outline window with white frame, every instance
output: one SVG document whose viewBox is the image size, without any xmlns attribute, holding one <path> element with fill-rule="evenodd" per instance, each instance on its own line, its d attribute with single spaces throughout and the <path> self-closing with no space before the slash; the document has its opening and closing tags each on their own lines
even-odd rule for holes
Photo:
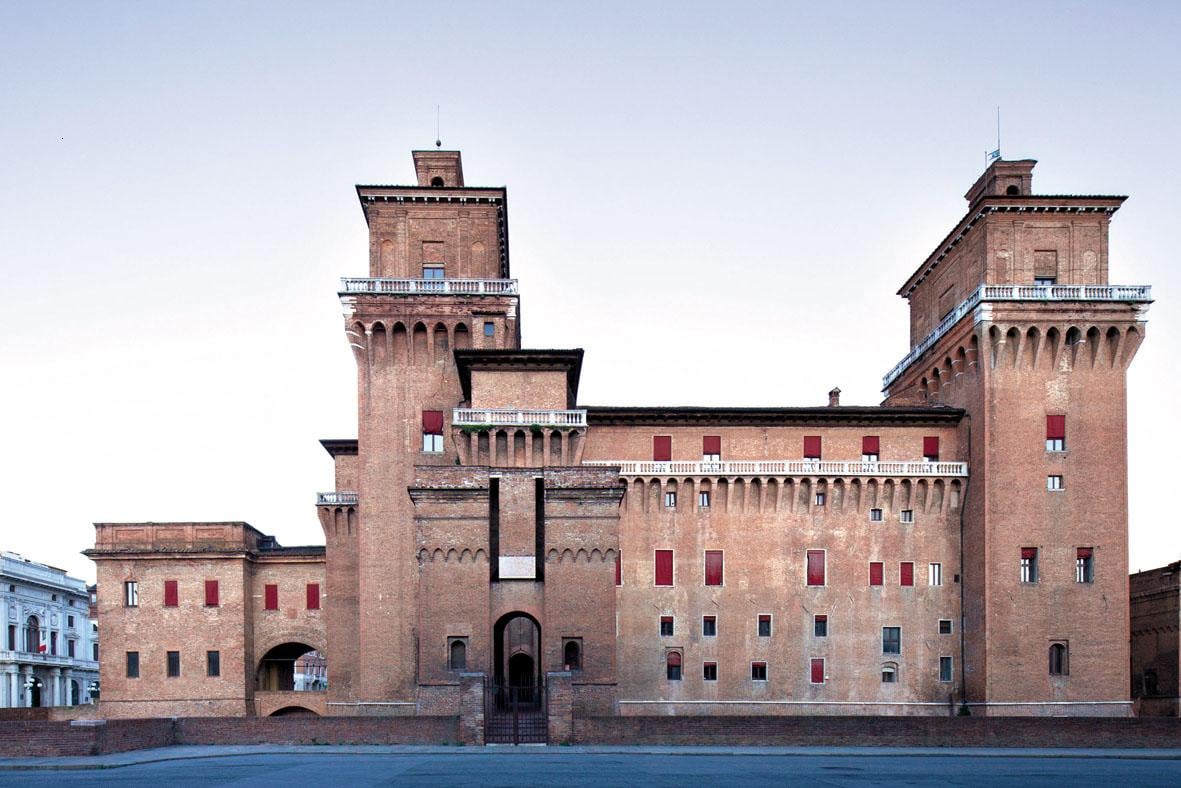
<svg viewBox="0 0 1181 788">
<path fill-rule="evenodd" d="M 124 586 L 124 601 L 125 607 L 138 607 L 138 585 L 137 581 L 125 581 Z"/>
<path fill-rule="evenodd" d="M 1022 583 L 1036 583 L 1038 579 L 1038 549 L 1034 547 L 1021 548 L 1020 578 Z"/>
<path fill-rule="evenodd" d="M 902 509 L 899 514 L 899 519 L 901 523 L 909 524 L 914 522 L 914 513 L 912 509 Z"/>
<path fill-rule="evenodd" d="M 710 491 L 699 491 L 699 498 L 698 502 L 699 508 L 709 508 L 711 496 Z"/>
<path fill-rule="evenodd" d="M 675 508 L 677 503 L 677 493 L 670 491 L 665 493 L 664 504 L 666 508 Z"/>
<path fill-rule="evenodd" d="M 869 518 L 871 522 L 883 522 L 883 510 L 880 508 L 871 508 L 869 514 Z"/>
<path fill-rule="evenodd" d="M 953 679 L 953 664 L 952 657 L 948 656 L 941 656 L 939 659 L 939 682 L 951 682 Z"/>
<path fill-rule="evenodd" d="M 942 586 L 942 567 L 941 563 L 929 563 L 929 586 Z"/>
<path fill-rule="evenodd" d="M 1081 547 L 1076 549 L 1076 583 L 1094 583 L 1094 567 L 1093 548 L 1089 547 Z"/>
<path fill-rule="evenodd" d="M 823 492 L 818 492 L 815 496 L 815 506 L 820 507 L 824 507 L 826 500 L 826 494 Z"/>
<path fill-rule="evenodd" d="M 1047 490 L 1052 491 L 1059 491 L 1064 489 L 1063 475 L 1047 475 Z"/>
</svg>

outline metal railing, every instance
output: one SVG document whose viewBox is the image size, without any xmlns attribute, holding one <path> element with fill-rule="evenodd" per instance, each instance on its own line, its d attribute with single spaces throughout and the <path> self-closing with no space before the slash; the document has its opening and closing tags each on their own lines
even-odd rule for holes
<svg viewBox="0 0 1181 788">
<path fill-rule="evenodd" d="M 358 502 L 358 493 L 350 491 L 334 491 L 332 492 L 318 492 L 316 497 L 318 506 L 329 505 L 356 505 Z"/>
<path fill-rule="evenodd" d="M 963 462 L 935 462 L 915 461 L 901 462 L 881 461 L 877 462 L 792 460 L 693 462 L 679 461 L 658 462 L 654 461 L 618 461 L 594 460 L 582 462 L 587 466 L 620 466 L 620 475 L 753 476 L 917 476 L 962 477 L 968 476 L 968 464 Z"/>
<path fill-rule="evenodd" d="M 518 295 L 518 285 L 516 279 L 408 279 L 386 278 L 342 278 L 340 295 L 373 294 L 440 294 L 463 295 Z"/>
<path fill-rule="evenodd" d="M 453 411 L 453 426 L 532 426 L 587 427 L 586 410 L 580 409 L 572 410 L 518 409 L 489 409 L 457 408 Z"/>
</svg>

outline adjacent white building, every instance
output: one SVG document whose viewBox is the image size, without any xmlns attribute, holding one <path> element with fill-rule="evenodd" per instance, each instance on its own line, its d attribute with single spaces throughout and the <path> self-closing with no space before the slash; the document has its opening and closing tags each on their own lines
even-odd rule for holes
<svg viewBox="0 0 1181 788">
<path fill-rule="evenodd" d="M 66 706 L 95 702 L 98 692 L 98 624 L 91 616 L 91 599 L 84 581 L 68 576 L 64 570 L 33 561 L 15 553 L 1 552 L 0 557 L 0 607 L 4 618 L 0 655 L 0 707 Z"/>
</svg>

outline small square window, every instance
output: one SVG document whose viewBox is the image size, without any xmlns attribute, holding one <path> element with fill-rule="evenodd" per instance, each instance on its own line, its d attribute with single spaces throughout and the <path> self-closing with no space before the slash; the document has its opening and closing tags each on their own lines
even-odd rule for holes
<svg viewBox="0 0 1181 788">
<path fill-rule="evenodd" d="M 166 651 L 167 665 L 167 677 L 172 678 L 180 677 L 180 651 Z"/>
<path fill-rule="evenodd" d="M 674 635 L 674 616 L 660 616 L 660 637 L 670 637 Z"/>
<path fill-rule="evenodd" d="M 828 637 L 828 617 L 826 614 L 814 615 L 814 637 Z"/>
<path fill-rule="evenodd" d="M 768 679 L 768 674 L 767 663 L 763 661 L 751 662 L 751 681 L 766 682 Z"/>
<path fill-rule="evenodd" d="M 897 683 L 897 666 L 893 664 L 887 664 L 882 666 L 882 683 Z"/>
<path fill-rule="evenodd" d="M 940 635 L 952 634 L 952 621 L 949 619 L 940 619 L 938 622 L 938 631 Z"/>
<path fill-rule="evenodd" d="M 1047 478 L 1047 489 L 1051 491 L 1059 491 L 1064 489 L 1063 475 L 1049 475 Z"/>
<path fill-rule="evenodd" d="M 770 637 L 772 630 L 772 618 L 770 614 L 759 614 L 757 621 L 757 631 L 759 637 Z"/>
<path fill-rule="evenodd" d="M 717 625 L 716 616 L 709 615 L 707 616 L 703 616 L 702 623 L 702 635 L 705 637 L 715 637 L 717 634 Z"/>
<path fill-rule="evenodd" d="M 699 491 L 699 508 L 705 509 L 710 507 L 710 491 Z"/>
<path fill-rule="evenodd" d="M 815 496 L 815 507 L 824 507 L 826 500 L 826 494 L 823 492 L 818 492 Z"/>
<path fill-rule="evenodd" d="M 444 449 L 442 434 L 433 434 L 423 433 L 423 446 L 422 451 L 425 453 L 442 453 Z"/>
<path fill-rule="evenodd" d="M 483 322 L 483 332 L 484 336 L 489 337 L 493 337 L 495 334 L 495 324 L 492 322 Z"/>
<path fill-rule="evenodd" d="M 703 680 L 709 682 L 717 681 L 717 662 L 705 662 L 703 665 Z"/>
<path fill-rule="evenodd" d="M 677 496 L 676 492 L 666 492 L 664 499 L 664 504 L 666 508 L 675 508 L 677 503 Z"/>
<path fill-rule="evenodd" d="M 941 656 L 939 659 L 939 682 L 951 682 L 953 679 L 953 668 L 952 657 L 948 656 Z"/>
<path fill-rule="evenodd" d="M 869 518 L 871 522 L 883 522 L 883 510 L 880 508 L 870 508 L 870 516 Z"/>
<path fill-rule="evenodd" d="M 904 509 L 899 512 L 899 519 L 902 524 L 912 524 L 914 521 L 914 512 L 910 509 Z"/>
</svg>

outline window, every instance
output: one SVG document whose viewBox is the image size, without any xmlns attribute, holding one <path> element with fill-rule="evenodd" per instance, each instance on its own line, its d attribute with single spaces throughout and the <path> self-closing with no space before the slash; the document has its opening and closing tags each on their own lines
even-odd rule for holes
<svg viewBox="0 0 1181 788">
<path fill-rule="evenodd" d="M 825 550 L 808 550 L 806 553 L 806 584 L 809 586 L 824 586 L 826 578 L 825 575 Z"/>
<path fill-rule="evenodd" d="M 17 630 L 16 625 L 10 624 L 8 627 L 7 650 L 12 651 L 17 651 L 16 638 L 16 634 Z"/>
<path fill-rule="evenodd" d="M 951 682 L 953 679 L 953 668 L 952 657 L 948 656 L 941 656 L 939 659 L 939 682 Z"/>
<path fill-rule="evenodd" d="M 716 616 L 709 615 L 703 616 L 702 623 L 702 635 L 706 637 L 715 637 L 717 633 L 717 627 Z"/>
<path fill-rule="evenodd" d="M 700 491 L 698 502 L 699 508 L 710 508 L 710 491 Z"/>
<path fill-rule="evenodd" d="M 1021 548 L 1021 553 L 1020 574 L 1022 583 L 1036 583 L 1038 579 L 1038 549 L 1031 547 Z"/>
<path fill-rule="evenodd" d="M 50 649 L 49 653 L 52 655 L 57 655 L 58 651 L 58 633 L 54 631 L 50 631 Z"/>
<path fill-rule="evenodd" d="M 279 610 L 278 591 L 278 584 L 266 584 L 264 590 L 264 608 L 267 610 Z"/>
<path fill-rule="evenodd" d="M 938 622 L 938 633 L 941 635 L 952 634 L 952 621 L 949 619 L 940 619 Z"/>
<path fill-rule="evenodd" d="M 705 585 L 710 586 L 719 586 L 723 585 L 723 551 L 705 551 Z"/>
<path fill-rule="evenodd" d="M 655 550 L 655 586 L 672 586 L 674 577 L 673 550 Z"/>
<path fill-rule="evenodd" d="M 434 453 L 441 453 L 443 449 L 443 437 L 444 415 L 442 411 L 422 410 L 423 452 Z"/>
<path fill-rule="evenodd" d="M 1064 489 L 1063 475 L 1047 475 L 1047 490 L 1052 491 L 1059 491 Z"/>
<path fill-rule="evenodd" d="M 768 678 L 767 662 L 763 661 L 756 661 L 751 663 L 751 681 L 767 682 Z"/>
<path fill-rule="evenodd" d="M 1047 415 L 1046 420 L 1046 450 L 1051 451 L 1060 452 L 1065 451 L 1065 444 L 1066 432 L 1065 415 Z"/>
<path fill-rule="evenodd" d="M 309 583 L 306 587 L 306 606 L 308 610 L 319 610 L 321 606 L 320 601 L 320 585 L 317 583 Z"/>
<path fill-rule="evenodd" d="M 703 462 L 719 462 L 721 459 L 721 440 L 720 436 L 703 436 Z"/>
<path fill-rule="evenodd" d="M 899 521 L 904 524 L 912 524 L 914 521 L 914 512 L 910 509 L 904 509 L 899 512 Z"/>
<path fill-rule="evenodd" d="M 180 677 L 180 651 L 169 651 L 166 653 L 167 669 L 167 677 L 172 678 Z"/>
<path fill-rule="evenodd" d="M 461 637 L 448 638 L 448 649 L 447 653 L 448 663 L 448 669 L 454 671 L 461 671 L 466 670 L 467 666 L 466 654 L 467 652 L 467 646 L 466 639 Z"/>
<path fill-rule="evenodd" d="M 205 590 L 205 606 L 210 607 L 215 607 L 219 606 L 219 580 L 205 580 L 204 586 Z"/>
<path fill-rule="evenodd" d="M 622 574 L 621 551 L 616 554 L 615 561 L 615 586 L 622 586 Z"/>
<path fill-rule="evenodd" d="M 914 562 L 900 562 L 900 585 L 906 587 L 914 587 Z"/>
<path fill-rule="evenodd" d="M 1076 582 L 1081 583 L 1093 583 L 1094 579 L 1093 548 L 1089 547 L 1081 547 L 1076 549 Z"/>
<path fill-rule="evenodd" d="M 1056 278 L 1050 277 L 1035 277 L 1034 282 L 1034 286 L 1053 286 L 1056 282 Z M 1008 187 L 1012 189 L 1016 187 Z"/>
<path fill-rule="evenodd" d="M 582 670 L 582 642 L 580 638 L 569 638 L 563 640 L 563 657 L 565 669 L 569 671 Z"/>
<path fill-rule="evenodd" d="M 757 632 L 759 637 L 770 637 L 772 630 L 772 616 L 769 614 L 759 614 L 757 618 Z"/>
<path fill-rule="evenodd" d="M 1063 676 L 1069 674 L 1068 665 L 1068 645 L 1064 642 L 1058 642 L 1051 644 L 1049 650 L 1049 675 Z"/>
<path fill-rule="evenodd" d="M 828 637 L 828 618 L 826 614 L 814 615 L 814 624 L 813 628 L 814 632 L 814 637 Z"/>
<path fill-rule="evenodd" d="M 929 586 L 942 586 L 942 568 L 941 563 L 929 563 L 929 575 L 928 580 Z"/>
<path fill-rule="evenodd" d="M 815 507 L 824 507 L 826 500 L 826 494 L 823 492 L 818 492 L 815 496 Z"/>
<path fill-rule="evenodd" d="M 128 651 L 126 654 L 126 678 L 139 678 L 139 653 L 136 651 Z"/>
<path fill-rule="evenodd" d="M 664 500 L 664 504 L 666 508 L 676 508 L 677 496 L 676 492 L 669 491 L 665 493 Z"/>
<path fill-rule="evenodd" d="M 666 656 L 666 678 L 670 681 L 680 681 L 682 677 L 681 671 L 682 665 L 682 657 L 680 653 L 676 651 L 669 651 Z"/>
<path fill-rule="evenodd" d="M 76 641 L 73 639 L 67 639 L 67 656 L 73 659 L 76 655 Z"/>
<path fill-rule="evenodd" d="M 820 436 L 805 436 L 803 440 L 803 455 L 804 459 L 813 460 L 820 460 L 822 453 L 822 442 Z"/>
<path fill-rule="evenodd" d="M 810 661 L 810 683 L 815 684 L 823 684 L 825 679 L 825 660 L 822 658 L 812 658 Z"/>
<path fill-rule="evenodd" d="M 75 616 L 69 615 L 67 618 L 67 626 L 70 630 L 75 628 Z"/>
<path fill-rule="evenodd" d="M 884 654 L 901 654 L 900 644 L 901 636 L 901 627 L 882 627 L 882 650 Z"/>
<path fill-rule="evenodd" d="M 894 663 L 886 663 L 882 665 L 881 674 L 881 679 L 882 683 L 897 683 L 897 665 Z"/>
<path fill-rule="evenodd" d="M 99 661 L 99 643 L 92 643 L 92 660 L 96 662 Z"/>
<path fill-rule="evenodd" d="M 672 440 L 671 436 L 653 436 L 653 461 L 658 462 L 664 462 L 671 461 L 672 445 Z"/>
<path fill-rule="evenodd" d="M 166 580 L 164 583 L 164 607 L 178 607 L 178 585 L 176 580 Z"/>
<path fill-rule="evenodd" d="M 880 452 L 880 436 L 864 436 L 862 440 L 862 463 L 875 463 L 879 462 Z"/>
<path fill-rule="evenodd" d="M 869 586 L 882 586 L 884 583 L 884 567 L 883 562 L 870 562 L 869 567 Z"/>
<path fill-rule="evenodd" d="M 138 607 L 138 583 L 135 581 L 125 581 L 124 586 L 124 601 L 125 607 Z"/>
<path fill-rule="evenodd" d="M 871 508 L 869 512 L 869 518 L 871 522 L 883 522 L 883 510 L 880 508 Z"/>
<path fill-rule="evenodd" d="M 489 337 L 493 337 L 495 333 L 495 324 L 492 322 L 483 322 L 483 332 L 484 336 Z"/>
<path fill-rule="evenodd" d="M 939 461 L 940 447 L 940 439 L 936 436 L 928 436 L 923 438 L 923 449 L 924 461 L 931 463 Z"/>
<path fill-rule="evenodd" d="M 717 681 L 717 662 L 703 662 L 703 680 L 709 682 Z"/>
<path fill-rule="evenodd" d="M 661 616 L 659 620 L 660 634 L 661 637 L 670 637 L 674 635 L 674 616 Z"/>
<path fill-rule="evenodd" d="M 207 657 L 206 661 L 207 667 L 207 677 L 220 677 L 220 651 L 207 651 Z"/>
<path fill-rule="evenodd" d="M 442 265 L 433 264 L 423 265 L 423 279 L 432 280 L 442 280 L 445 276 L 445 267 Z"/>
</svg>

